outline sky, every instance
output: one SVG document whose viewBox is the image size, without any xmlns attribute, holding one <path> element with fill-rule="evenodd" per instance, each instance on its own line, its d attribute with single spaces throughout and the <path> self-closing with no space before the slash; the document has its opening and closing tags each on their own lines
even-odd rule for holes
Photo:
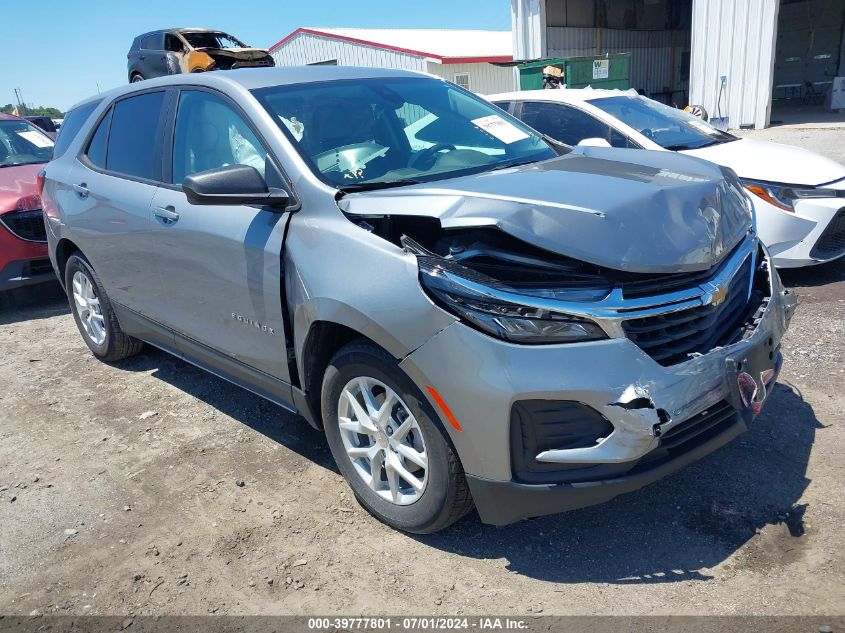
<svg viewBox="0 0 845 633">
<path fill-rule="evenodd" d="M 510 0 L 427 0 L 420 2 L 397 0 L 41 0 L 36 3 L 4 1 L 0 14 L 3 25 L 3 36 L 0 40 L 0 104 L 16 103 L 14 89 L 19 88 L 27 105 L 56 107 L 63 111 L 87 96 L 127 83 L 126 54 L 134 37 L 141 33 L 162 28 L 192 26 L 208 27 L 228 32 L 250 45 L 267 48 L 298 27 L 447 28 L 510 29 Z"/>
</svg>

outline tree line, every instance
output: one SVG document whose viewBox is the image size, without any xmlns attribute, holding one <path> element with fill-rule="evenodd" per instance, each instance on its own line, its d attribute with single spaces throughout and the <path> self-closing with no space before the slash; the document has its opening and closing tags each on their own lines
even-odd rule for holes
<svg viewBox="0 0 845 633">
<path fill-rule="evenodd" d="M 53 118 L 64 118 L 64 113 L 60 110 L 53 107 L 37 106 L 39 107 L 27 106 L 25 114 L 27 116 L 47 116 Z M 0 112 L 7 114 L 12 114 L 16 107 L 18 107 L 10 103 L 0 107 Z"/>
</svg>

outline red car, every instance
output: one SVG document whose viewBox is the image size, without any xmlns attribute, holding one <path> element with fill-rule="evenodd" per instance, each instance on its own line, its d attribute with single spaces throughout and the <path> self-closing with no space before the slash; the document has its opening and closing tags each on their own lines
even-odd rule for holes
<svg viewBox="0 0 845 633">
<path fill-rule="evenodd" d="M 44 219 L 42 215 L 37 174 L 51 158 L 54 143 L 43 131 L 22 118 L 0 113 L 0 291 L 56 279 L 48 257 Z"/>
</svg>

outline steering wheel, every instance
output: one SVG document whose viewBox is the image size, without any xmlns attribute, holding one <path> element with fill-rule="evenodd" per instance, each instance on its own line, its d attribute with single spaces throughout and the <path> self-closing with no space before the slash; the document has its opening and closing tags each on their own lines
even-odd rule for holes
<svg viewBox="0 0 845 633">
<path fill-rule="evenodd" d="M 641 132 L 644 136 L 650 140 L 654 141 L 655 140 L 655 136 L 653 131 L 649 128 L 644 128 Z"/>
<path fill-rule="evenodd" d="M 423 150 L 412 159 L 409 164 L 409 167 L 417 169 L 424 169 L 431 166 L 436 159 L 436 154 L 444 150 L 455 150 L 456 146 L 450 143 L 438 143 Z"/>
</svg>

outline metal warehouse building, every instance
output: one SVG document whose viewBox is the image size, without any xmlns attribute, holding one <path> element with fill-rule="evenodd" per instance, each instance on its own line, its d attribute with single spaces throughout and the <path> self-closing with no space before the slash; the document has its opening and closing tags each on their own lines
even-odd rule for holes
<svg viewBox="0 0 845 633">
<path fill-rule="evenodd" d="M 513 74 L 510 68 L 494 65 L 512 61 L 512 37 L 510 31 L 405 29 L 299 28 L 274 45 L 270 50 L 278 66 L 325 64 L 399 68 L 425 72 L 442 77 L 477 93 L 492 93 L 513 90 Z"/>
<path fill-rule="evenodd" d="M 845 90 L 845 81 L 835 81 L 835 77 L 845 75 L 845 0 L 511 0 L 515 58 L 520 60 L 624 52 L 631 52 L 630 86 L 667 103 L 702 105 L 720 123 L 730 128 L 767 127 L 775 114 L 825 107 L 832 93 Z"/>
</svg>

